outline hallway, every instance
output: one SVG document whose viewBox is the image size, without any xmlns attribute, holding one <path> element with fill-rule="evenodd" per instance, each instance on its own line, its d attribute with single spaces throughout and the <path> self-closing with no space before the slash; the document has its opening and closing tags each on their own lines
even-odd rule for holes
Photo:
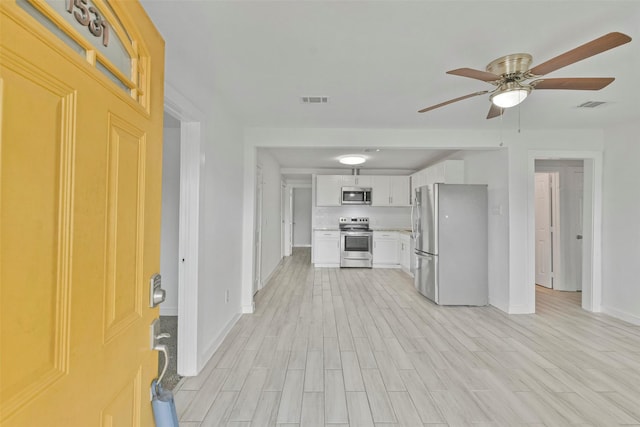
<svg viewBox="0 0 640 427">
<path fill-rule="evenodd" d="M 439 307 L 415 292 L 411 278 L 399 269 L 313 269 L 308 248 L 296 248 L 292 257 L 287 257 L 268 285 L 256 297 L 256 313 L 242 316 L 199 377 L 184 378 L 174 391 L 182 427 L 254 426 L 409 426 L 558 426 L 581 425 L 599 426 L 640 425 L 640 328 L 607 316 L 583 311 L 576 302 L 576 294 L 537 291 L 537 315 L 508 315 L 492 307 Z"/>
</svg>

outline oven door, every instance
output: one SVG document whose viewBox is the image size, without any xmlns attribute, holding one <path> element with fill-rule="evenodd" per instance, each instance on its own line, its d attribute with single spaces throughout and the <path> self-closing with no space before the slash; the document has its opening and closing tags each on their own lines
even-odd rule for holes
<svg viewBox="0 0 640 427">
<path fill-rule="evenodd" d="M 350 231 L 343 231 L 341 234 L 341 267 L 357 267 L 372 268 L 372 232 Z"/>
</svg>

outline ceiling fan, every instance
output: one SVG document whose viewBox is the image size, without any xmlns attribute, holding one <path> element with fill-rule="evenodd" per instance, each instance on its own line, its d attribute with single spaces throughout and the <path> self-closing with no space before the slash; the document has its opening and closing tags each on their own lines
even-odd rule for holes
<svg viewBox="0 0 640 427">
<path fill-rule="evenodd" d="M 488 64 L 485 71 L 468 68 L 463 68 L 447 71 L 448 74 L 476 79 L 495 85 L 496 89 L 480 91 L 456 98 L 419 110 L 420 114 L 455 102 L 489 93 L 491 104 L 487 120 L 501 115 L 505 108 L 509 108 L 519 104 L 535 89 L 600 90 L 616 80 L 612 77 L 602 78 L 539 78 L 553 71 L 616 47 L 631 41 L 631 37 L 618 32 L 612 32 L 573 49 L 534 67 L 529 69 L 532 60 L 532 56 L 526 53 L 510 54 L 497 59 Z"/>
</svg>

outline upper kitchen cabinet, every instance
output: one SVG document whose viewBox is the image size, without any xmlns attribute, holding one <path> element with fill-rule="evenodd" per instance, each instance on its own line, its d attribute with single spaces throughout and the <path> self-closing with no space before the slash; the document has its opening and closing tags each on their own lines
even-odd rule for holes
<svg viewBox="0 0 640 427">
<path fill-rule="evenodd" d="M 408 206 L 410 203 L 410 176 L 373 176 L 372 187 L 372 206 Z"/>
<path fill-rule="evenodd" d="M 361 187 L 372 187 L 372 176 L 350 175 L 342 176 L 342 186 Z"/>
<path fill-rule="evenodd" d="M 446 160 L 415 173 L 411 177 L 411 195 L 415 194 L 415 188 L 436 183 L 457 184 L 464 184 L 464 160 Z"/>
<path fill-rule="evenodd" d="M 316 206 L 341 206 L 341 191 L 343 175 L 316 175 Z"/>
</svg>

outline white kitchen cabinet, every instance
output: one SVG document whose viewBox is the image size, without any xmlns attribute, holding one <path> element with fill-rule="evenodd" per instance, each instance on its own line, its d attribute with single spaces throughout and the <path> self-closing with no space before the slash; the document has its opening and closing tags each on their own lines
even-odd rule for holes
<svg viewBox="0 0 640 427">
<path fill-rule="evenodd" d="M 354 175 L 346 175 L 342 177 L 342 186 L 368 187 L 372 187 L 372 176 L 366 175 L 368 176 Z"/>
<path fill-rule="evenodd" d="M 431 185 L 435 183 L 458 184 L 464 184 L 464 160 L 447 160 L 424 169 L 415 173 L 411 177 L 411 197 L 415 196 L 415 189 L 427 185 Z"/>
<path fill-rule="evenodd" d="M 373 176 L 372 195 L 372 206 L 408 206 L 410 203 L 409 199 L 410 185 L 410 176 Z"/>
<path fill-rule="evenodd" d="M 390 206 L 407 206 L 410 204 L 410 200 L 409 196 L 410 192 L 410 176 L 390 176 Z"/>
<path fill-rule="evenodd" d="M 373 176 L 372 185 L 372 206 L 389 206 L 390 187 L 389 176 Z"/>
<path fill-rule="evenodd" d="M 341 199 L 342 175 L 316 175 L 316 206 L 341 206 Z"/>
<path fill-rule="evenodd" d="M 399 233 L 399 240 L 398 254 L 400 267 L 406 272 L 410 273 L 411 267 L 411 238 L 409 234 L 403 233 Z"/>
<path fill-rule="evenodd" d="M 398 267 L 398 249 L 399 245 L 397 232 L 389 231 L 373 231 L 373 266 Z"/>
<path fill-rule="evenodd" d="M 331 267 L 339 266 L 340 262 L 340 231 L 323 231 L 317 230 L 314 232 L 313 253 L 313 263 L 317 266 L 333 266 Z"/>
<path fill-rule="evenodd" d="M 464 183 L 464 160 L 447 160 L 433 166 L 434 170 L 434 175 L 432 183 L 460 184 Z"/>
</svg>

